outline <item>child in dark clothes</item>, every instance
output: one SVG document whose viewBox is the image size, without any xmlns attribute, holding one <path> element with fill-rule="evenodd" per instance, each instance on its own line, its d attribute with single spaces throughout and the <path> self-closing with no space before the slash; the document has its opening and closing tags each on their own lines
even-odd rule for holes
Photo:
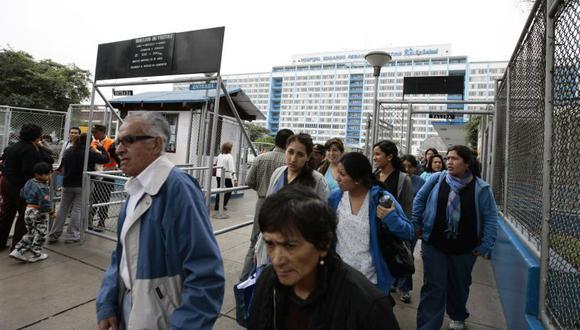
<svg viewBox="0 0 580 330">
<path fill-rule="evenodd" d="M 48 230 L 48 223 L 50 214 L 54 213 L 52 209 L 52 203 L 50 200 L 48 184 L 52 170 L 52 166 L 44 162 L 40 162 L 33 167 L 34 178 L 28 180 L 21 190 L 20 194 L 27 204 L 24 218 L 27 232 L 15 247 L 15 249 L 10 253 L 10 257 L 23 261 L 32 262 L 42 261 L 48 257 L 42 250 Z"/>
</svg>

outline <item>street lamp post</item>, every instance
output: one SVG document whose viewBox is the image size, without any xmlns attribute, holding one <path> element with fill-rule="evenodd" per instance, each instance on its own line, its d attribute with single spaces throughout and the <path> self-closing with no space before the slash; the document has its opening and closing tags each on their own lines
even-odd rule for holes
<svg viewBox="0 0 580 330">
<path fill-rule="evenodd" d="M 381 51 L 372 51 L 365 55 L 365 59 L 369 65 L 373 67 L 374 71 L 375 82 L 374 105 L 373 111 L 372 130 L 372 136 L 371 141 L 370 148 L 377 142 L 378 138 L 378 130 L 379 112 L 378 99 L 379 79 L 380 73 L 382 66 L 389 62 L 392 58 L 388 53 Z M 368 135 L 367 140 L 368 142 Z"/>
</svg>

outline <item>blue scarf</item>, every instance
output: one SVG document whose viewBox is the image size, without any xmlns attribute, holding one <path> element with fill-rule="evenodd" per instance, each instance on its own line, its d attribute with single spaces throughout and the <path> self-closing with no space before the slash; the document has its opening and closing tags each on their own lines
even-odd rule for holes
<svg viewBox="0 0 580 330">
<path fill-rule="evenodd" d="M 468 170 L 467 170 L 462 178 L 454 176 L 447 172 L 445 177 L 446 183 L 450 186 L 451 190 L 448 197 L 446 214 L 447 212 L 447 228 L 445 231 L 447 238 L 457 239 L 458 227 L 461 215 L 461 208 L 459 192 L 469 184 L 473 179 L 472 173 Z"/>
</svg>

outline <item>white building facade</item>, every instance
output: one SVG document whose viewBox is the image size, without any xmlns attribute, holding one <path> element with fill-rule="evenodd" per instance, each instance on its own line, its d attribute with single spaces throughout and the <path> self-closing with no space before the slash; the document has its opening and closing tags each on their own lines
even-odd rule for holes
<svg viewBox="0 0 580 330">
<path fill-rule="evenodd" d="M 294 55 L 290 65 L 272 67 L 272 72 L 231 75 L 223 75 L 227 88 L 241 87 L 268 119 L 263 123 L 273 134 L 279 129 L 286 128 L 310 134 L 317 144 L 334 137 L 342 138 L 348 148 L 359 149 L 366 143 L 368 116 L 373 112 L 374 83 L 373 68 L 368 66 L 363 56 L 371 50 Z M 466 56 L 451 56 L 451 44 L 405 47 L 382 49 L 392 55 L 392 60 L 383 67 L 379 81 L 379 100 L 390 101 L 399 101 L 403 99 L 403 77 L 464 75 L 465 86 L 463 95 L 405 95 L 405 100 L 493 100 L 495 81 L 503 75 L 507 62 L 469 62 Z M 391 139 L 405 148 L 408 105 L 385 105 L 381 109 L 381 119 L 392 126 Z M 438 135 L 431 123 L 439 121 L 453 121 L 460 124 L 469 117 L 461 116 L 453 119 L 441 118 L 429 118 L 428 114 L 413 116 L 412 153 L 421 153 L 422 141 Z M 438 105 L 413 105 L 414 109 L 442 110 L 447 109 L 480 109 L 486 106 Z"/>
</svg>

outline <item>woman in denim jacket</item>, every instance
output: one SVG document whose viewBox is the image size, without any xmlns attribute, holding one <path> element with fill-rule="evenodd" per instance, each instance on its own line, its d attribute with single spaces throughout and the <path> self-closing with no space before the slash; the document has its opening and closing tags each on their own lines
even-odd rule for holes
<svg viewBox="0 0 580 330">
<path fill-rule="evenodd" d="M 449 329 L 465 329 L 465 319 L 469 316 L 466 307 L 471 281 L 471 273 L 477 257 L 485 255 L 493 248 L 497 235 L 498 212 L 491 189 L 488 183 L 477 177 L 476 162 L 470 149 L 465 146 L 453 146 L 447 152 L 447 170 L 432 175 L 418 193 L 414 201 L 412 221 L 418 237 L 422 238 L 422 253 L 424 269 L 424 278 L 417 318 L 417 329 L 440 329 L 444 319 L 445 309 L 451 320 Z"/>
</svg>

